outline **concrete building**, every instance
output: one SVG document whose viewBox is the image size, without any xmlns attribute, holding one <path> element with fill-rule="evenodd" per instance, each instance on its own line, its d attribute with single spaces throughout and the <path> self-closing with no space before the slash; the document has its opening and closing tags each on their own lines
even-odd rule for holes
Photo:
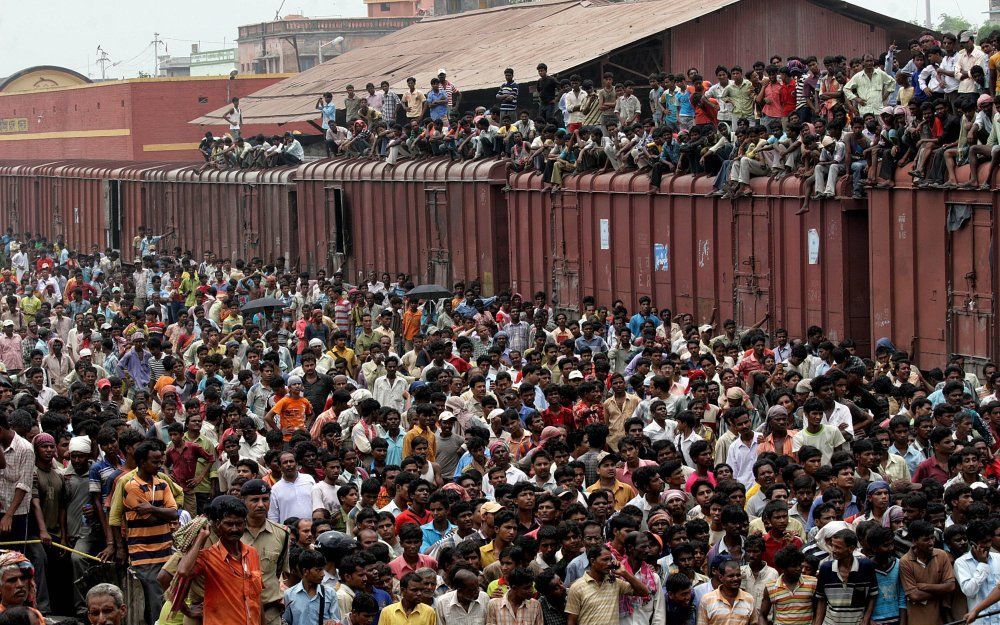
<svg viewBox="0 0 1000 625">
<path fill-rule="evenodd" d="M 239 27 L 237 54 L 237 69 L 243 74 L 295 73 L 309 69 L 348 50 L 365 45 L 383 36 L 417 22 L 420 18 L 411 15 L 396 17 L 308 19 L 300 15 L 290 15 L 276 21 L 251 24 Z"/>
<path fill-rule="evenodd" d="M 460 13 L 473 10 L 492 8 L 512 4 L 511 0 L 433 0 L 433 15 L 438 16 Z"/>
<path fill-rule="evenodd" d="M 435 13 L 436 0 L 364 0 L 369 18 L 386 17 L 406 17 L 431 15 Z"/>
<path fill-rule="evenodd" d="M 227 104 L 231 96 L 245 97 L 290 75 L 216 77 L 143 78 L 92 83 L 87 77 L 63 68 L 45 66 L 25 69 L 0 82 L 0 152 L 10 159 L 68 159 L 73 158 L 150 161 L 198 161 L 197 144 L 207 130 L 218 136 L 228 131 L 228 125 L 217 123 L 200 127 L 187 123 L 194 117 Z M 290 130 L 308 130 L 307 124 L 248 124 L 244 126 L 244 134 L 278 134 Z"/>
<path fill-rule="evenodd" d="M 161 55 L 159 58 L 159 64 L 158 77 L 174 78 L 181 77 L 187 77 L 191 75 L 191 57 L 174 57 L 167 55 Z"/>
<path fill-rule="evenodd" d="M 192 44 L 192 51 L 190 59 L 190 76 L 227 76 L 233 71 L 239 69 L 237 58 L 237 48 L 201 51 L 199 44 Z"/>
</svg>

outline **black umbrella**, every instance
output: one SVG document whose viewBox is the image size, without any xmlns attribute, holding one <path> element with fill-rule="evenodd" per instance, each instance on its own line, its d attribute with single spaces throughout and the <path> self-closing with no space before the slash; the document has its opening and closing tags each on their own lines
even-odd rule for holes
<svg viewBox="0 0 1000 625">
<path fill-rule="evenodd" d="M 284 308 L 285 304 L 276 298 L 268 297 L 253 300 L 248 302 L 241 307 L 241 312 L 248 314 L 253 314 L 262 311 Z"/>
<path fill-rule="evenodd" d="M 444 287 L 434 284 L 428 284 L 414 287 L 406 293 L 406 297 L 430 300 L 434 300 L 444 298 L 451 298 L 453 295 L 451 291 Z"/>
</svg>

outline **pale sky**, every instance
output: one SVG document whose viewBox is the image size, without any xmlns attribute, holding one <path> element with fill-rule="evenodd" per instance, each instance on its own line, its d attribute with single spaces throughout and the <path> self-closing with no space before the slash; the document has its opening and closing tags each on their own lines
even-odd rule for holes
<svg viewBox="0 0 1000 625">
<path fill-rule="evenodd" d="M 166 42 L 168 53 L 174 56 L 189 56 L 191 43 L 200 42 L 202 51 L 234 46 L 240 25 L 273 19 L 283 0 L 245 0 L 238 2 L 219 0 L 169 0 L 158 2 L 138 0 L 97 0 L 93 2 L 74 0 L 43 0 L 39 2 L 3 0 L 0 15 L 0 38 L 5 53 L 0 56 L 0 78 L 33 65 L 54 65 L 67 67 L 93 77 L 100 77 L 100 69 L 96 62 L 98 45 L 119 65 L 108 70 L 108 77 L 135 77 L 139 71 L 152 72 L 154 59 L 152 42 L 154 31 Z M 362 0 L 286 0 L 280 14 L 300 13 L 310 17 L 350 17 L 366 15 Z M 925 0 L 847 0 L 900 19 L 923 21 Z M 975 24 L 984 21 L 989 0 L 932 0 L 932 15 L 943 13 L 962 16 Z"/>
</svg>

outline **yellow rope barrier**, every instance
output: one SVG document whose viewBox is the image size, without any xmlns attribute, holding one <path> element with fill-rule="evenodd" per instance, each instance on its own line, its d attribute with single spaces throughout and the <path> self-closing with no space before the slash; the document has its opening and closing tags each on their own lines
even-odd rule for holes
<svg viewBox="0 0 1000 625">
<path fill-rule="evenodd" d="M 87 559 L 104 564 L 108 563 L 95 556 L 71 548 L 55 541 L 51 541 L 51 545 L 59 548 L 63 550 L 80 556 Z M 35 540 L 16 541 L 0 542 L 0 547 L 13 547 L 31 544 L 41 544 L 42 540 L 34 539 Z"/>
</svg>

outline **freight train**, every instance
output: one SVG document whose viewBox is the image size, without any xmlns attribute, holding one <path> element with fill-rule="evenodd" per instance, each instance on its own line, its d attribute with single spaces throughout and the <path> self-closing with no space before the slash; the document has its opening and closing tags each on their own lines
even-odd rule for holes
<svg viewBox="0 0 1000 625">
<path fill-rule="evenodd" d="M 173 229 L 177 237 L 164 242 L 199 255 L 210 249 L 220 257 L 265 259 L 298 271 L 342 269 L 349 280 L 360 281 L 369 271 L 410 274 L 416 283 L 450 283 L 478 278 L 486 295 L 508 289 L 525 295 L 546 292 L 557 310 L 575 311 L 586 294 L 607 305 L 620 298 L 632 309 L 643 294 L 676 312 L 692 312 L 698 322 L 731 318 L 746 327 L 766 318 L 765 328 L 803 337 L 809 325 L 821 325 L 832 339 L 852 337 L 864 355 L 879 337 L 887 337 L 928 366 L 937 366 L 951 353 L 963 354 L 971 365 L 995 359 L 998 353 L 995 193 L 986 191 L 912 189 L 901 174 L 896 189 L 873 189 L 866 200 L 841 199 L 814 201 L 807 212 L 798 214 L 806 189 L 799 178 L 753 180 L 754 197 L 735 201 L 710 197 L 712 179 L 683 175 L 665 179 L 658 194 L 648 194 L 648 176 L 634 172 L 605 172 L 568 176 L 561 191 L 546 189 L 538 172 L 509 173 L 503 161 L 415 160 L 395 165 L 365 159 L 334 159 L 263 171 L 199 171 L 191 164 L 86 161 L 0 162 L 0 227 L 59 238 L 75 249 L 116 248 L 132 260 L 132 241 L 140 225 L 159 233 Z"/>
</svg>

